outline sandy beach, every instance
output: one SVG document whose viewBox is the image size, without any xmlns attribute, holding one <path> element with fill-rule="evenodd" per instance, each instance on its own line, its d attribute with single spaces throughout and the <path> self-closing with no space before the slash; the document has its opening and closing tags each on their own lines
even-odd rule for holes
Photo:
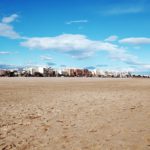
<svg viewBox="0 0 150 150">
<path fill-rule="evenodd" d="M 111 79 L 89 78 L 0 78 L 0 149 L 3 150 L 77 150 L 146 150 L 150 149 L 150 79 Z"/>
</svg>

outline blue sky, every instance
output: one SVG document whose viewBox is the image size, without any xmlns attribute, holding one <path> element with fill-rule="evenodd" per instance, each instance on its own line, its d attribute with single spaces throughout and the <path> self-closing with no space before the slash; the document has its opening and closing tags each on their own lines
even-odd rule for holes
<svg viewBox="0 0 150 150">
<path fill-rule="evenodd" d="M 65 66 L 72 67 L 93 68 L 97 67 L 102 69 L 121 70 L 144 72 L 150 72 L 150 29 L 149 31 L 150 23 L 150 4 L 149 0 L 127 0 L 123 1 L 119 0 L 43 0 L 45 1 L 39 0 L 38 1 L 32 0 L 6 0 L 0 2 L 0 68 L 10 68 L 16 66 L 38 65 L 56 67 Z"/>
</svg>

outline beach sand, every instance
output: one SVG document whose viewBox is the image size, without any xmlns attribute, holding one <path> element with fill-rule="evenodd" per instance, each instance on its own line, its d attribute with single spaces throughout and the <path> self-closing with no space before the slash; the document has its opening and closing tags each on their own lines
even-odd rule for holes
<svg viewBox="0 0 150 150">
<path fill-rule="evenodd" d="M 10 149 L 15 150 L 146 150 L 150 149 L 150 79 L 111 79 L 89 78 L 0 78 L 0 150 L 8 150 Z"/>
</svg>

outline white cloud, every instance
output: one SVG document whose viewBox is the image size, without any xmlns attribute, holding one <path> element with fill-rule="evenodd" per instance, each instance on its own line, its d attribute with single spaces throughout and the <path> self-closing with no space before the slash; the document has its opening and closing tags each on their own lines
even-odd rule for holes
<svg viewBox="0 0 150 150">
<path fill-rule="evenodd" d="M 123 43 L 132 44 L 150 44 L 150 38 L 142 37 L 129 37 L 131 38 L 126 38 L 119 40 L 119 43 Z"/>
<path fill-rule="evenodd" d="M 140 69 L 141 70 L 150 70 L 150 64 L 143 63 L 139 61 L 136 61 L 132 62 L 128 62 L 128 64 L 131 64 L 129 65 L 134 66 Z"/>
<path fill-rule="evenodd" d="M 126 48 L 120 48 L 120 50 L 118 50 L 116 54 L 115 50 L 113 53 L 113 51 L 109 53 L 109 57 L 114 60 L 115 60 L 119 61 L 118 60 L 125 63 L 126 64 L 130 66 L 135 70 L 133 71 L 150 71 L 150 65 L 148 62 L 147 64 L 143 63 L 139 60 L 137 56 L 130 54 L 124 49 Z"/>
<path fill-rule="evenodd" d="M 23 42 L 21 42 L 21 45 L 32 49 L 36 49 L 51 50 L 56 50 L 62 52 L 68 53 L 69 54 L 73 57 L 78 58 L 87 57 L 91 56 L 94 52 L 102 50 L 107 51 L 116 51 L 118 50 L 118 46 L 107 42 L 105 42 L 93 40 L 88 39 L 86 36 L 78 34 L 64 34 L 54 37 L 37 37 L 29 38 Z"/>
<path fill-rule="evenodd" d="M 134 13 L 138 13 L 143 11 L 143 8 L 139 7 L 134 7 L 136 8 L 132 7 L 125 8 L 121 8 L 117 7 L 119 8 L 115 8 L 109 11 L 108 10 L 108 14 L 114 15 L 121 14 L 125 14 Z"/>
<path fill-rule="evenodd" d="M 4 55 L 11 54 L 11 52 L 4 51 L 0 51 L 0 55 Z"/>
<path fill-rule="evenodd" d="M 150 71 L 150 64 L 146 64 L 142 66 L 144 67 L 144 68 Z"/>
<path fill-rule="evenodd" d="M 2 18 L 2 23 L 10 23 L 14 21 L 18 18 L 18 15 L 17 14 L 13 14 L 10 16 Z"/>
<path fill-rule="evenodd" d="M 124 47 L 120 47 L 117 45 L 106 42 L 93 40 L 88 39 L 86 36 L 78 34 L 72 35 L 74 34 L 63 34 L 55 37 L 39 37 L 29 38 L 23 42 L 21 42 L 21 45 L 32 49 L 33 49 L 54 50 L 65 53 L 69 54 L 72 57 L 78 59 L 83 59 L 91 57 L 92 55 L 98 51 L 104 51 L 108 52 L 111 59 L 118 60 L 126 63 L 131 62 L 135 62 L 137 58 L 134 56 L 130 54 L 128 54 Z"/>
<path fill-rule="evenodd" d="M 133 68 L 136 70 L 134 71 L 150 71 L 150 64 L 148 63 L 144 63 L 138 60 L 138 57 L 128 54 L 126 55 L 128 56 L 124 57 L 125 55 L 123 57 L 119 57 L 122 58 L 121 61 L 124 62 L 129 65 Z"/>
<path fill-rule="evenodd" d="M 14 14 L 8 17 L 4 17 L 2 20 L 2 22 L 0 22 L 0 36 L 7 37 L 12 39 L 16 39 L 21 38 L 19 34 L 14 30 L 13 26 L 8 23 L 10 23 L 14 21 L 15 21 L 15 19 L 19 16 L 15 14 Z"/>
<path fill-rule="evenodd" d="M 71 25 L 69 24 L 78 23 L 87 23 L 89 21 L 87 20 L 74 20 L 66 22 L 66 24 Z"/>
<path fill-rule="evenodd" d="M 145 4 L 139 3 L 140 4 L 136 3 L 137 4 L 133 3 L 129 3 L 131 4 L 125 3 L 123 4 L 113 4 L 104 9 L 102 9 L 101 13 L 104 15 L 118 15 L 131 14 L 135 14 L 140 13 L 146 11 Z"/>
<path fill-rule="evenodd" d="M 134 64 L 138 62 L 138 58 L 135 56 L 128 53 L 125 49 L 126 48 L 120 48 L 117 52 L 113 51 L 115 52 L 110 52 L 110 53 L 109 57 L 114 60 L 117 60 L 118 62 L 118 60 L 127 64 L 133 64 L 134 62 Z"/>
<path fill-rule="evenodd" d="M 0 23 L 0 36 L 7 37 L 12 39 L 16 39 L 21 37 L 20 36 L 17 32 L 15 32 L 12 26 L 7 24 Z"/>
<path fill-rule="evenodd" d="M 110 36 L 104 40 L 110 42 L 115 41 L 119 38 L 117 37 L 119 36 L 114 35 Z"/>
<path fill-rule="evenodd" d="M 120 47 L 117 45 L 107 42 L 99 41 L 95 40 L 91 40 L 86 37 L 86 36 L 78 34 L 63 34 L 58 36 L 52 37 L 35 37 L 26 39 L 24 42 L 21 42 L 21 45 L 32 49 L 54 50 L 56 50 L 56 51 L 69 54 L 72 57 L 78 59 L 84 59 L 90 57 L 95 53 L 98 51 L 104 51 L 108 52 L 109 56 L 111 59 L 123 62 L 128 65 L 132 65 L 139 67 L 139 68 L 144 67 L 145 69 L 149 67 L 144 64 L 140 63 L 140 62 L 137 57 L 127 52 L 126 48 L 122 47 Z"/>
<path fill-rule="evenodd" d="M 52 57 L 43 55 L 39 57 L 42 58 L 40 59 L 47 61 L 51 61 L 52 59 Z"/>
<path fill-rule="evenodd" d="M 117 45 L 111 44 L 106 42 L 98 41 L 91 40 L 86 37 L 86 36 L 78 34 L 64 34 L 54 37 L 37 37 L 29 38 L 25 41 L 20 43 L 22 44 L 20 45 L 31 48 L 47 49 L 51 49 L 58 50 L 66 52 L 74 50 L 76 51 L 97 50 L 109 50 L 107 51 L 115 50 L 117 47 Z"/>
</svg>

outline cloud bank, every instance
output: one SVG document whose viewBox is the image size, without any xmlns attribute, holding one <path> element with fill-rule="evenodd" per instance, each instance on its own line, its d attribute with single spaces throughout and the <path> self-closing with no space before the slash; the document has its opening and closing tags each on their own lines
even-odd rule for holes
<svg viewBox="0 0 150 150">
<path fill-rule="evenodd" d="M 0 36 L 1 36 L 13 39 L 22 39 L 21 46 L 26 47 L 30 49 L 38 49 L 55 51 L 67 54 L 76 59 L 85 59 L 90 57 L 99 51 L 106 51 L 111 59 L 123 62 L 127 64 L 141 68 L 150 69 L 150 65 L 141 63 L 136 56 L 129 54 L 125 48 L 119 45 L 110 43 L 111 42 L 115 41 L 119 38 L 115 35 L 113 35 L 109 37 L 103 41 L 97 40 L 92 40 L 87 37 L 87 36 L 79 34 L 62 34 L 57 36 L 51 37 L 30 37 L 32 38 L 26 37 L 27 38 L 22 37 L 16 32 L 11 24 L 13 22 L 18 18 L 18 14 L 12 14 L 12 15 L 2 18 L 1 22 L 0 23 Z M 130 44 L 150 44 L 150 38 L 142 37 L 129 37 L 131 38 L 126 38 L 119 40 L 119 43 L 121 44 L 125 43 Z M 77 20 L 75 21 L 70 21 L 66 24 L 79 23 L 86 23 L 89 21 L 87 20 Z M 51 57 L 42 55 L 40 58 L 46 61 L 50 61 L 53 59 Z M 0 55 L 9 54 L 9 52 L 2 51 L 1 50 Z M 49 62 L 48 63 L 47 65 L 51 66 L 55 65 L 55 63 Z M 5 67 L 3 63 L 0 67 Z M 7 66 L 10 67 L 11 69 L 11 66 Z"/>
<path fill-rule="evenodd" d="M 82 57 L 81 55 L 85 56 L 92 55 L 94 52 L 102 50 L 107 51 L 116 51 L 118 48 L 118 46 L 107 42 L 105 42 L 93 40 L 88 39 L 85 35 L 75 34 L 64 34 L 53 37 L 38 37 L 28 38 L 26 41 L 22 42 L 21 43 L 22 46 L 27 47 L 31 49 L 35 49 L 52 50 L 56 50 L 58 51 L 67 53 L 73 56 L 73 57 L 77 57 L 78 55 Z"/>
</svg>

